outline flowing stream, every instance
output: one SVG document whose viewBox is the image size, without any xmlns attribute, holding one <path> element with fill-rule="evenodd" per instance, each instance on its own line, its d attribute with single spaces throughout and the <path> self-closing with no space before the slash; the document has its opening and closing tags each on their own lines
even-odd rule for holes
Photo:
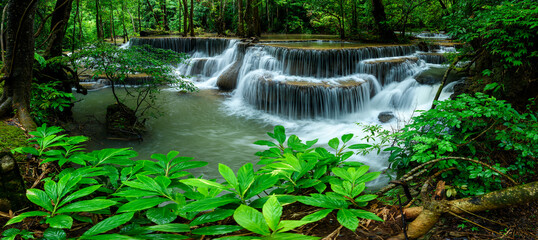
<svg viewBox="0 0 538 240">
<path fill-rule="evenodd" d="M 367 124 L 379 124 L 386 129 L 398 129 L 413 116 L 415 110 L 428 109 L 439 87 L 439 83 L 418 81 L 430 77 L 426 72 L 442 68 L 440 64 L 445 60 L 441 53 L 445 51 L 456 51 L 451 47 L 439 47 L 433 52 L 422 52 L 414 45 L 395 46 L 391 45 L 373 46 L 333 41 L 310 41 L 304 44 L 282 41 L 250 44 L 231 39 L 185 38 L 135 38 L 129 44 L 149 44 L 153 46 L 188 53 L 192 56 L 187 63 L 177 67 L 178 75 L 189 75 L 188 81 L 193 81 L 200 91 L 195 93 L 183 93 L 171 87 L 164 90 L 156 100 L 165 115 L 147 122 L 149 131 L 142 142 L 129 142 L 105 139 L 104 128 L 93 127 L 94 139 L 88 147 L 92 149 L 107 147 L 131 147 L 140 153 L 140 158 L 148 159 L 151 154 L 178 150 L 182 155 L 209 162 L 208 166 L 194 173 L 211 178 L 218 177 L 217 164 L 224 163 L 235 169 L 247 162 L 256 162 L 257 158 L 254 153 L 265 148 L 251 144 L 257 140 L 268 140 L 266 133 L 276 125 L 284 125 L 288 134 L 295 134 L 304 140 L 319 139 L 319 146 L 325 146 L 330 139 L 348 133 L 356 134 L 353 143 L 363 142 L 364 134 L 356 123 Z M 89 92 L 87 96 L 77 95 L 82 102 L 74 107 L 75 119 L 81 122 L 102 122 L 106 111 L 105 106 L 114 102 L 109 88 Z M 375 171 L 383 171 L 389 166 L 386 155 L 371 154 L 366 156 L 354 156 L 351 160 L 365 162 Z M 455 83 L 450 83 L 443 91 L 441 99 L 448 98 Z M 386 179 L 381 178 L 378 185 L 384 184 Z M 392 117 L 392 119 L 382 119 L 380 115 Z"/>
</svg>

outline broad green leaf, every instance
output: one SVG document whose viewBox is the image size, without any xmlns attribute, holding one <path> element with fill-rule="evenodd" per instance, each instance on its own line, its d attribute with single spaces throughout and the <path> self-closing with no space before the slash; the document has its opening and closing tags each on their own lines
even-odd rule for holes
<svg viewBox="0 0 538 240">
<path fill-rule="evenodd" d="M 6 224 L 7 225 L 8 225 L 20 222 L 26 218 L 28 217 L 43 216 L 49 216 L 50 214 L 46 212 L 38 211 L 29 211 L 31 212 L 26 212 L 16 216 L 8 221 Z"/>
<path fill-rule="evenodd" d="M 337 149 L 338 149 L 340 142 L 338 138 L 334 138 L 330 140 L 329 140 L 328 144 L 331 148 L 336 150 Z"/>
<path fill-rule="evenodd" d="M 120 207 L 117 211 L 118 213 L 136 211 L 144 210 L 150 208 L 151 208 L 166 201 L 168 201 L 168 199 L 159 197 L 154 197 L 156 198 L 143 198 L 137 199 L 133 201 L 130 201 Z"/>
<path fill-rule="evenodd" d="M 296 196 L 290 195 L 283 195 L 273 194 L 271 196 L 275 196 L 281 205 L 282 203 L 283 207 L 285 205 L 293 203 L 297 201 Z M 266 203 L 270 196 L 269 196 L 264 196 L 266 197 L 259 198 L 250 203 L 249 206 L 253 207 L 254 208 L 262 208 L 265 203 Z"/>
<path fill-rule="evenodd" d="M 204 214 L 200 216 L 193 220 L 190 224 L 190 226 L 194 226 L 199 225 L 206 223 L 218 221 L 222 220 L 233 215 L 234 211 L 233 209 L 217 209 L 217 210 Z"/>
<path fill-rule="evenodd" d="M 167 232 L 177 233 L 182 232 L 188 232 L 191 230 L 190 229 L 189 225 L 185 224 L 170 223 L 168 224 L 157 225 L 145 227 L 146 229 L 154 231 Z"/>
<path fill-rule="evenodd" d="M 275 196 L 270 196 L 266 203 L 263 206 L 262 211 L 263 217 L 264 217 L 267 224 L 272 231 L 276 231 L 279 224 L 283 209 L 281 204 L 280 204 Z"/>
<path fill-rule="evenodd" d="M 264 239 L 259 237 L 253 236 L 230 236 L 228 237 L 224 237 L 213 239 L 214 240 L 257 240 Z"/>
<path fill-rule="evenodd" d="M 259 176 L 255 176 L 255 180 L 250 187 L 247 192 L 245 199 L 249 199 L 259 194 L 263 191 L 268 189 L 272 187 L 276 184 L 280 177 L 267 174 Z"/>
<path fill-rule="evenodd" d="M 49 218 L 47 218 L 45 222 L 49 224 L 49 226 L 53 228 L 66 229 L 70 229 L 73 223 L 73 218 L 69 216 L 65 215 L 56 215 L 56 216 Z"/>
<path fill-rule="evenodd" d="M 94 185 L 84 188 L 83 188 L 69 195 L 62 200 L 58 206 L 60 207 L 71 201 L 88 195 L 94 192 L 102 186 L 103 185 Z"/>
<path fill-rule="evenodd" d="M 146 217 L 153 222 L 157 224 L 165 224 L 169 223 L 173 221 L 177 218 L 177 215 L 169 208 L 165 206 L 165 207 L 156 208 L 152 208 L 147 211 L 146 213 Z"/>
<path fill-rule="evenodd" d="M 212 198 L 199 200 L 195 201 L 192 202 L 183 207 L 182 211 L 189 212 L 197 212 L 204 211 L 212 209 L 232 203 L 237 203 L 241 200 L 235 198 L 217 197 L 216 198 Z"/>
<path fill-rule="evenodd" d="M 283 144 L 285 141 L 286 140 L 285 129 L 283 126 L 278 125 L 274 127 L 274 138 L 281 144 Z"/>
<path fill-rule="evenodd" d="M 333 168 L 332 171 L 335 175 L 347 181 L 352 182 L 353 182 L 353 179 L 350 173 L 344 169 L 342 168 Z"/>
<path fill-rule="evenodd" d="M 236 222 L 241 226 L 252 232 L 262 235 L 269 235 L 270 231 L 268 226 L 264 219 L 263 215 L 259 212 L 253 208 L 245 205 L 242 205 L 236 209 L 233 216 Z"/>
<path fill-rule="evenodd" d="M 355 201 L 358 202 L 368 202 L 373 200 L 377 198 L 377 195 L 371 194 L 365 194 L 367 195 L 362 195 L 356 198 Z"/>
<path fill-rule="evenodd" d="M 132 236 L 117 234 L 104 234 L 102 235 L 90 236 L 85 238 L 85 239 L 100 240 L 141 240 L 146 238 L 137 238 Z M 155 240 L 155 238 L 150 238 L 153 240 Z"/>
<path fill-rule="evenodd" d="M 353 135 L 354 134 L 349 133 L 351 134 L 346 134 L 342 135 L 342 136 L 341 138 L 343 143 L 347 143 L 348 141 L 352 139 Z"/>
<path fill-rule="evenodd" d="M 58 209 L 56 213 L 82 212 L 88 212 L 95 211 L 107 208 L 116 204 L 118 202 L 114 201 L 105 199 L 94 199 L 92 200 L 88 200 L 76 202 L 68 205 L 59 209 Z"/>
<path fill-rule="evenodd" d="M 311 222 L 307 221 L 289 220 L 282 220 L 278 225 L 278 229 L 277 227 L 279 233 L 289 231 L 296 228 L 309 223 Z"/>
<path fill-rule="evenodd" d="M 158 195 L 158 193 L 153 191 L 149 191 L 137 189 L 127 189 L 120 192 L 112 194 L 113 196 L 117 196 L 124 197 L 132 198 L 149 197 Z"/>
<path fill-rule="evenodd" d="M 305 204 L 318 207 L 335 209 L 346 208 L 347 208 L 348 204 L 347 201 L 339 199 L 334 198 L 334 197 L 321 194 L 311 194 L 311 197 L 301 196 L 298 197 L 297 200 L 302 203 Z"/>
<path fill-rule="evenodd" d="M 275 143 L 265 140 L 260 140 L 255 142 L 254 143 L 254 144 L 259 145 L 272 147 L 276 147 L 277 145 Z"/>
<path fill-rule="evenodd" d="M 64 230 L 56 228 L 47 228 L 43 233 L 43 235 L 44 239 L 51 240 L 64 240 L 68 237 L 67 236 Z"/>
<path fill-rule="evenodd" d="M 51 200 L 47 194 L 43 191 L 38 189 L 28 189 L 26 193 L 27 198 L 32 202 L 42 207 L 48 211 L 51 212 L 53 211 L 53 207 L 51 201 Z"/>
<path fill-rule="evenodd" d="M 320 239 L 320 237 L 308 236 L 299 234 L 289 233 L 277 233 L 272 236 L 272 239 L 285 240 L 299 240 L 297 239 L 304 240 L 315 240 Z"/>
<path fill-rule="evenodd" d="M 324 218 L 330 213 L 334 210 L 332 209 L 324 209 L 308 215 L 302 218 L 301 221 L 314 222 L 316 222 Z"/>
<path fill-rule="evenodd" d="M 353 144 L 355 145 L 351 145 L 347 148 L 352 149 L 358 150 L 361 149 L 365 149 L 371 147 L 371 145 L 369 144 Z"/>
<path fill-rule="evenodd" d="M 192 237 L 175 234 L 145 234 L 147 235 L 142 235 L 143 239 L 160 240 L 175 240 L 188 239 L 192 239 Z"/>
<path fill-rule="evenodd" d="M 87 237 L 96 235 L 102 233 L 106 232 L 126 223 L 131 220 L 134 215 L 134 212 L 127 212 L 129 213 L 125 213 L 107 218 L 97 224 L 85 232 L 81 237 L 83 239 Z"/>
<path fill-rule="evenodd" d="M 371 181 L 377 178 L 380 174 L 380 172 L 370 172 L 365 174 L 356 180 L 356 183 L 367 182 Z"/>
<path fill-rule="evenodd" d="M 347 209 L 340 209 L 337 213 L 337 219 L 340 224 L 354 232 L 357 228 L 359 223 L 359 221 L 355 215 L 354 213 Z"/>
<path fill-rule="evenodd" d="M 359 209 L 349 209 L 349 211 L 357 217 L 361 218 L 374 220 L 379 221 L 384 221 L 380 217 L 375 214 L 371 212 Z"/>
<path fill-rule="evenodd" d="M 219 235 L 226 234 L 237 231 L 238 231 L 244 228 L 243 227 L 235 225 L 214 225 L 212 226 L 204 227 L 196 229 L 190 232 L 193 234 L 202 235 Z"/>
<path fill-rule="evenodd" d="M 185 179 L 181 180 L 182 183 L 193 186 L 198 187 L 203 187 L 218 188 L 223 190 L 227 190 L 227 188 L 221 184 L 216 182 L 204 179 L 200 179 L 192 178 L 190 179 Z"/>
<path fill-rule="evenodd" d="M 223 177 L 230 185 L 230 186 L 240 192 L 238 180 L 234 173 L 232 169 L 226 165 L 219 163 L 218 169 L 220 173 Z"/>
<path fill-rule="evenodd" d="M 241 193 L 239 194 L 244 195 L 254 181 L 255 180 L 254 176 L 254 172 L 252 163 L 247 163 L 242 166 L 239 169 L 237 173 L 237 177 L 240 189 L 236 189 Z"/>
</svg>

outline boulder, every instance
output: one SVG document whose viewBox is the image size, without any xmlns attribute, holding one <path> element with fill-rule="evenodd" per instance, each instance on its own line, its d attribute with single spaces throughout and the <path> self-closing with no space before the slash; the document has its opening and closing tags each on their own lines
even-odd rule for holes
<svg viewBox="0 0 538 240">
<path fill-rule="evenodd" d="M 15 211 L 23 208 L 27 204 L 25 193 L 25 185 L 19 170 L 18 165 L 15 159 L 11 153 L 7 152 L 0 152 L 0 211 L 5 212 L 11 210 Z"/>
<path fill-rule="evenodd" d="M 431 85 L 435 84 L 440 83 L 443 78 L 444 74 L 445 73 L 447 68 L 445 67 L 431 67 L 431 68 L 420 73 L 415 77 L 415 79 L 418 83 L 422 84 Z M 451 71 L 451 72 L 448 77 L 447 82 L 448 83 L 459 80 L 466 76 L 462 73 L 456 73 L 455 71 Z"/>
<path fill-rule="evenodd" d="M 207 58 L 201 58 L 197 59 L 192 59 L 190 63 L 188 64 L 191 64 L 191 68 L 189 73 L 187 74 L 196 75 L 201 74 L 203 71 L 204 67 L 208 60 Z"/>
<path fill-rule="evenodd" d="M 237 85 L 237 79 L 242 65 L 242 61 L 236 61 L 221 74 L 217 79 L 217 86 L 218 86 L 220 90 L 227 91 L 231 91 L 235 89 Z"/>
<path fill-rule="evenodd" d="M 386 123 L 390 121 L 395 118 L 394 114 L 393 113 L 389 111 L 384 111 L 386 112 L 381 112 L 378 116 L 378 120 L 382 123 Z"/>
</svg>

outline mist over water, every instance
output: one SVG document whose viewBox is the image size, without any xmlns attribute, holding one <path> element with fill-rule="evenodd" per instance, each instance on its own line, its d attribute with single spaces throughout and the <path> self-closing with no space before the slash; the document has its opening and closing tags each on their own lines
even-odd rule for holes
<svg viewBox="0 0 538 240">
<path fill-rule="evenodd" d="M 318 145 L 325 146 L 330 139 L 348 133 L 355 134 L 351 144 L 364 142 L 361 127 L 356 124 L 380 124 L 383 128 L 391 130 L 401 128 L 413 115 L 415 110 L 428 110 L 440 84 L 427 85 L 418 83 L 414 78 L 420 73 L 432 67 L 439 67 L 440 60 L 434 57 L 424 58 L 415 46 L 392 46 L 328 49 L 300 49 L 283 47 L 281 42 L 278 46 L 258 44 L 244 48 L 238 40 L 220 39 L 189 39 L 134 39 L 132 44 L 145 44 L 190 53 L 191 57 L 187 64 L 180 65 L 177 69 L 178 75 L 189 75 L 188 81 L 192 81 L 201 91 L 197 93 L 182 94 L 173 88 L 166 89 L 157 100 L 165 115 L 148 121 L 149 132 L 142 143 L 102 140 L 90 147 L 131 147 L 140 152 L 142 158 L 147 158 L 154 153 L 166 153 L 171 150 L 179 150 L 183 156 L 191 156 L 198 160 L 208 161 L 211 165 L 194 174 L 204 174 L 208 177 L 218 177 L 216 164 L 225 163 L 235 169 L 247 162 L 256 162 L 257 158 L 254 153 L 265 148 L 251 144 L 256 140 L 269 139 L 265 132 L 271 131 L 275 125 L 284 125 L 288 136 L 294 134 L 303 140 L 319 139 Z M 88 113 L 103 112 L 98 118 L 104 119 L 105 104 L 113 103 L 109 90 L 103 89 L 82 97 L 86 104 L 78 104 L 75 110 L 75 117 L 80 120 Z M 240 64 L 236 89 L 231 92 L 216 91 L 218 78 L 235 64 Z M 389 166 L 386 155 L 373 153 L 366 156 L 355 155 L 349 160 L 364 162 L 374 171 L 383 171 Z M 377 116 L 382 112 L 391 112 L 396 118 L 386 123 L 381 123 Z M 454 83 L 450 83 L 443 91 L 440 99 L 447 99 L 451 93 Z M 386 183 L 387 178 L 381 178 L 376 185 L 380 186 Z M 454 51 L 448 47 L 440 51 Z"/>
</svg>

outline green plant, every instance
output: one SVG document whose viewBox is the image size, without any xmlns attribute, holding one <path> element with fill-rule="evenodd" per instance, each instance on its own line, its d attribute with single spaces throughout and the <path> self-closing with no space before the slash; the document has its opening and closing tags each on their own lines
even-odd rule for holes
<svg viewBox="0 0 538 240">
<path fill-rule="evenodd" d="M 471 157 L 476 158 L 504 173 L 508 173 L 522 182 L 536 174 L 535 168 L 536 164 L 534 160 L 538 153 L 534 147 L 538 142 L 538 123 L 536 113 L 531 111 L 527 113 L 519 113 L 504 101 L 486 95 L 478 92 L 475 96 L 462 95 L 455 99 L 438 102 L 435 109 L 431 109 L 413 118 L 413 122 L 403 128 L 401 132 L 394 135 L 398 140 L 397 145 L 388 149 L 394 151 L 390 159 L 393 167 L 397 168 L 400 175 L 420 164 L 436 159 L 453 156 Z M 457 171 L 444 172 L 441 176 L 444 180 L 455 186 L 467 186 L 467 190 L 461 187 L 459 191 L 464 195 L 471 195 L 480 194 L 501 188 L 501 178 L 499 174 L 488 168 L 471 162 L 448 159 L 434 164 L 434 169 L 441 170 L 456 167 Z M 509 154 L 512 160 L 502 161 L 495 158 L 504 154 Z"/>
<path fill-rule="evenodd" d="M 360 209 L 350 208 L 353 207 L 365 207 L 369 201 L 374 200 L 378 196 L 370 194 L 360 195 L 366 188 L 365 183 L 375 179 L 379 176 L 380 172 L 375 172 L 367 173 L 369 166 L 363 166 L 358 168 L 351 167 L 346 169 L 340 168 L 335 168 L 331 171 L 341 179 L 332 179 L 331 184 L 331 189 L 335 192 L 328 192 L 324 194 L 311 194 L 309 197 L 305 196 L 300 196 L 296 198 L 301 203 L 322 208 L 326 208 L 325 216 L 334 210 L 338 210 L 337 215 L 337 219 L 340 224 L 354 232 L 358 226 L 359 222 L 358 218 L 373 219 L 371 220 L 384 221 L 373 213 Z"/>
<path fill-rule="evenodd" d="M 248 236 L 240 237 L 236 236 L 217 238 L 223 240 L 230 239 L 273 239 L 277 240 L 292 239 L 319 239 L 318 237 L 314 237 L 291 233 L 286 233 L 286 232 L 306 224 L 317 221 L 321 219 L 320 215 L 316 213 L 306 216 L 300 220 L 281 220 L 282 212 L 283 208 L 275 196 L 270 196 L 263 206 L 262 213 L 253 208 L 246 205 L 242 205 L 237 208 L 234 213 L 233 216 L 235 220 L 239 225 L 252 232 L 260 235 L 263 237 L 256 237 Z"/>
<path fill-rule="evenodd" d="M 30 104 L 32 110 L 31 113 L 33 117 L 37 124 L 41 124 L 49 122 L 49 119 L 60 112 L 63 112 L 65 108 L 71 107 L 74 98 L 73 94 L 58 90 L 58 89 L 61 84 L 58 80 L 54 82 L 40 83 L 32 83 L 32 93 L 31 97 Z"/>
<path fill-rule="evenodd" d="M 18 236 L 23 239 L 25 240 L 28 239 L 34 239 L 33 232 L 32 232 L 25 230 L 21 230 L 14 228 L 13 228 L 5 230 L 2 234 L 3 238 L 2 236 L 1 240 L 13 240 Z"/>
</svg>

